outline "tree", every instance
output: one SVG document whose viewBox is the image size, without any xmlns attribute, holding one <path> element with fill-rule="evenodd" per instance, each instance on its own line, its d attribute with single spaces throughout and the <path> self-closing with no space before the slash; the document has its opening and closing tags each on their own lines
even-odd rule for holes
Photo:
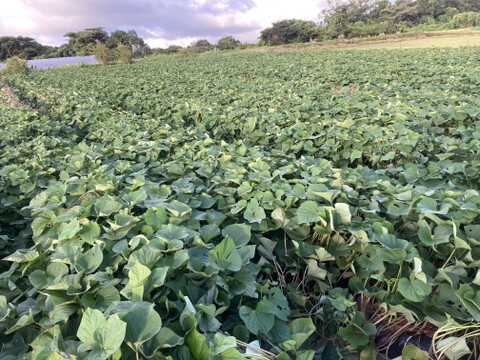
<svg viewBox="0 0 480 360">
<path fill-rule="evenodd" d="M 260 40 L 267 45 L 277 45 L 298 42 L 306 42 L 319 37 L 320 29 L 313 21 L 309 21 L 294 19 L 289 19 L 276 22 L 272 24 L 272 27 L 265 29 L 261 32 Z"/>
<path fill-rule="evenodd" d="M 421 15 L 415 0 L 397 0 L 392 6 L 394 22 L 398 23 L 399 22 L 403 22 L 405 21 L 413 23 L 419 23 L 420 21 Z"/>
<path fill-rule="evenodd" d="M 176 45 L 171 45 L 165 49 L 165 53 L 168 54 L 174 54 L 180 52 L 183 48 L 182 46 Z"/>
<path fill-rule="evenodd" d="M 122 44 L 130 48 L 134 57 L 142 57 L 146 55 L 150 54 L 151 50 L 142 38 L 139 37 L 135 30 L 130 30 L 126 31 L 120 30 L 114 30 L 110 35 L 106 43 L 110 49 L 115 49 L 118 44 Z"/>
<path fill-rule="evenodd" d="M 231 36 L 226 36 L 220 39 L 219 39 L 216 45 L 216 47 L 220 50 L 232 50 L 238 47 L 240 43 L 240 41 Z"/>
<path fill-rule="evenodd" d="M 133 53 L 130 47 L 130 46 L 120 43 L 117 45 L 116 52 L 116 56 L 119 61 L 124 64 L 128 64 L 132 63 Z"/>
<path fill-rule="evenodd" d="M 93 54 L 102 65 L 107 65 L 112 58 L 112 52 L 105 44 L 98 41 L 94 47 L 92 48 L 92 52 Z"/>
<path fill-rule="evenodd" d="M 9 58 L 6 61 L 6 67 L 5 72 L 8 74 L 25 74 L 29 72 L 29 68 L 26 60 L 18 57 L 14 56 Z"/>
<path fill-rule="evenodd" d="M 196 52 L 201 53 L 213 50 L 215 48 L 214 47 L 209 41 L 205 39 L 200 39 L 202 40 L 195 41 L 188 47 Z"/>
<path fill-rule="evenodd" d="M 101 27 L 95 28 L 88 28 L 82 31 L 76 32 L 69 32 L 64 35 L 64 37 L 68 38 L 68 42 L 65 48 L 61 50 L 66 54 L 73 54 L 69 56 L 80 56 L 89 55 L 93 54 L 93 49 L 97 43 L 106 44 L 109 37 L 107 32 Z"/>
<path fill-rule="evenodd" d="M 36 41 L 32 38 L 19 36 L 18 37 L 10 36 L 0 37 L 0 61 L 3 61 L 8 58 L 12 57 L 17 56 L 24 59 L 31 59 L 35 57 L 40 56 L 47 52 L 48 48 L 42 45 Z"/>
</svg>

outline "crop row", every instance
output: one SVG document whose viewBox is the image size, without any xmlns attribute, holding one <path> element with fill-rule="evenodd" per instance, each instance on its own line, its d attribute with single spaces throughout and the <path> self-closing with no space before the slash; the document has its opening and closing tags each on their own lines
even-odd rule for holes
<svg viewBox="0 0 480 360">
<path fill-rule="evenodd" d="M 445 354 L 473 352 L 479 320 L 480 200 L 478 181 L 480 168 L 480 59 L 476 48 L 465 49 L 400 51 L 210 54 L 193 58 L 174 57 L 143 60 L 132 65 L 50 70 L 7 79 L 25 105 L 18 109 L 3 104 L 0 134 L 0 253 L 4 260 L 0 264 L 0 338 L 6 358 L 21 351 L 34 359 L 49 351 L 68 358 L 169 358 L 246 358 L 240 345 L 250 343 L 261 356 L 289 359 L 341 358 L 341 353 L 360 352 L 369 357 L 399 339 L 398 327 L 409 327 L 411 337 L 421 328 L 433 350 Z"/>
</svg>

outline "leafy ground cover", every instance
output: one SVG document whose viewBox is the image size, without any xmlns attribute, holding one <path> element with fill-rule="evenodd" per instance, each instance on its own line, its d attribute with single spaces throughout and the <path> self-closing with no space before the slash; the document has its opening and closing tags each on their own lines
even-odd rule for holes
<svg viewBox="0 0 480 360">
<path fill-rule="evenodd" d="M 428 359 L 428 352 L 442 358 L 478 357 L 478 334 L 480 330 L 480 205 L 480 50 L 476 48 L 389 51 L 211 54 L 194 58 L 166 57 L 140 61 L 135 64 L 40 71 L 5 79 L 23 104 L 12 101 L 12 89 L 0 93 L 10 101 L 0 103 L 0 325 L 1 359 L 143 359 L 339 359 L 349 354 L 361 354 L 362 359 L 402 356 L 406 359 Z"/>
</svg>

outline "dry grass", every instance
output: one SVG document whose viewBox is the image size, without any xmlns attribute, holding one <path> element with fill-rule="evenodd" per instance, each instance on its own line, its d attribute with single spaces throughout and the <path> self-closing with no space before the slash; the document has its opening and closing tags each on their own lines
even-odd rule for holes
<svg viewBox="0 0 480 360">
<path fill-rule="evenodd" d="M 245 51 L 258 51 L 263 52 L 268 51 L 283 52 L 303 50 L 314 50 L 331 49 L 354 50 L 379 49 L 403 49 L 420 48 L 443 47 L 451 47 L 480 46 L 480 32 L 476 29 L 463 29 L 448 31 L 421 33 L 417 34 L 413 33 L 408 33 L 388 35 L 375 37 L 358 39 L 336 40 L 315 43 L 299 44 L 294 44 L 266 47 L 248 49 Z"/>
<path fill-rule="evenodd" d="M 348 49 L 402 49 L 419 48 L 442 47 L 453 47 L 476 46 L 480 46 L 480 33 L 473 33 L 471 34 L 466 34 L 452 35 L 429 37 L 410 38 L 396 39 L 392 39 L 387 42 L 375 43 L 371 44 L 367 43 L 349 46 L 345 47 Z"/>
</svg>

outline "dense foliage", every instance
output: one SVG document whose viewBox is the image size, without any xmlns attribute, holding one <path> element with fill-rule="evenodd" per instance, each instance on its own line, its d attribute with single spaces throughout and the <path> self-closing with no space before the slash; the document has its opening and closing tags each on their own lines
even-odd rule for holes
<svg viewBox="0 0 480 360">
<path fill-rule="evenodd" d="M 30 68 L 29 68 L 26 60 L 15 56 L 7 59 L 5 69 L 0 70 L 0 74 L 25 74 L 29 72 Z"/>
<path fill-rule="evenodd" d="M 25 59 L 31 59 L 36 57 L 47 56 L 55 50 L 51 47 L 42 45 L 33 39 L 28 37 L 18 36 L 2 36 L 0 39 L 0 61 L 4 61 L 8 58 L 16 56 Z"/>
<path fill-rule="evenodd" d="M 240 359 L 246 357 L 288 359 L 338 359 L 347 352 L 362 352 L 362 359 L 376 359 L 391 343 L 400 344 L 406 359 L 427 359 L 425 344 L 450 359 L 473 352 L 480 327 L 480 183 L 480 56 L 477 48 L 443 50 L 262 53 L 161 58 L 124 65 L 39 71 L 26 76 L 8 77 L 8 83 L 16 89 L 23 103 L 0 103 L 0 328 L 1 358 L 64 359 L 130 359 L 134 358 L 179 359 Z"/>
<path fill-rule="evenodd" d="M 240 45 L 240 41 L 236 39 L 232 36 L 225 36 L 218 40 L 217 45 L 216 43 L 216 48 L 220 50 L 231 50 L 235 49 Z"/>
<path fill-rule="evenodd" d="M 315 22 L 295 19 L 291 19 L 289 20 L 284 20 L 273 23 L 272 27 L 267 28 L 261 31 L 260 37 L 260 41 L 265 44 L 272 45 L 286 44 L 298 42 L 307 42 L 320 37 L 321 33 L 320 27 L 315 24 Z"/>
<path fill-rule="evenodd" d="M 64 35 L 68 42 L 58 47 L 46 46 L 39 43 L 32 38 L 19 36 L 6 36 L 0 37 L 0 61 L 3 61 L 10 57 L 17 56 L 24 59 L 62 57 L 66 57 L 90 55 L 94 53 L 95 47 L 98 43 L 103 44 L 112 51 L 116 50 L 118 45 L 128 46 L 134 57 L 142 57 L 151 54 L 151 49 L 145 42 L 134 30 L 118 30 L 112 31 L 110 35 L 102 28 L 90 28 L 76 32 L 69 32 Z"/>
<path fill-rule="evenodd" d="M 349 38 L 356 37 L 373 36 L 381 34 L 387 34 L 404 31 L 414 28 L 421 30 L 439 30 L 463 28 L 478 26 L 480 21 L 470 21 L 474 19 L 480 19 L 480 3 L 476 0 L 398 0 L 394 1 L 382 0 L 329 0 L 327 9 L 321 12 L 322 21 L 320 25 L 323 35 L 331 38 L 344 37 Z M 463 21 L 459 21 L 459 18 L 467 18 Z"/>
<path fill-rule="evenodd" d="M 94 54 L 95 47 L 99 44 L 105 45 L 108 49 L 113 50 L 120 44 L 124 45 L 129 47 L 135 57 L 141 57 L 150 54 L 151 50 L 144 40 L 137 35 L 136 31 L 132 30 L 127 31 L 121 30 L 115 30 L 109 35 L 103 28 L 99 27 L 100 28 L 91 28 L 76 32 L 69 32 L 64 35 L 69 41 L 65 44 L 61 45 L 56 51 L 56 55 L 61 56 L 81 56 Z"/>
<path fill-rule="evenodd" d="M 475 27 L 480 26 L 480 2 L 476 0 L 398 0 L 394 1 L 384 0 L 328 0 L 326 9 L 321 12 L 318 25 L 313 22 L 294 19 L 278 21 L 262 31 L 260 37 L 261 43 L 271 45 L 286 44 L 296 42 L 307 42 L 313 40 L 356 38 L 411 31 L 423 31 L 444 30 Z"/>
</svg>

